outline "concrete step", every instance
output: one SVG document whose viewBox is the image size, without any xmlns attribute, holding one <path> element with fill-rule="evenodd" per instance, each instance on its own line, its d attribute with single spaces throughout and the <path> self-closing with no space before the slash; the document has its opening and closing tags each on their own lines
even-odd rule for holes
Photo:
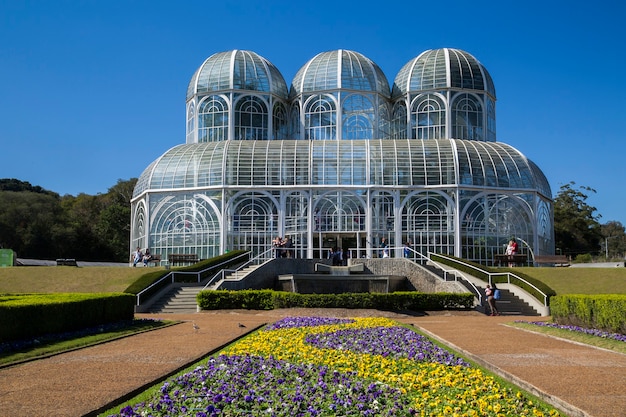
<svg viewBox="0 0 626 417">
<path fill-rule="evenodd" d="M 199 286 L 186 286 L 184 287 L 175 287 L 157 300 L 150 309 L 150 312 L 155 313 L 168 313 L 197 312 L 197 302 L 196 297 L 203 287 Z"/>
</svg>

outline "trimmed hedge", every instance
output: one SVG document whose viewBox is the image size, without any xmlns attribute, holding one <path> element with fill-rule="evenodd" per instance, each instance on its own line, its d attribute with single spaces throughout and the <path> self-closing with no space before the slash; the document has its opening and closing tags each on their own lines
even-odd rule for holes
<svg viewBox="0 0 626 417">
<path fill-rule="evenodd" d="M 0 342 L 29 338 L 45 334 L 66 332 L 102 324 L 134 319 L 134 295 L 119 293 L 102 293 L 98 294 L 80 293 L 55 293 L 53 294 L 8 294 L 0 295 Z"/>
<path fill-rule="evenodd" d="M 486 282 L 489 280 L 489 273 L 504 273 L 509 272 L 522 278 L 532 284 L 548 296 L 548 301 L 557 294 L 555 291 L 543 282 L 523 273 L 505 268 L 491 268 L 474 262 L 448 255 L 444 257 L 437 255 L 432 255 L 432 260 L 444 264 L 471 275 Z M 534 288 L 522 281 L 511 276 L 511 283 L 525 290 L 539 300 L 543 302 L 543 295 Z M 492 283 L 507 283 L 506 275 L 492 276 Z M 474 266 L 476 269 L 468 267 L 460 262 Z"/>
<path fill-rule="evenodd" d="M 408 310 L 415 311 L 455 309 L 469 309 L 473 307 L 474 298 L 473 294 L 400 292 L 388 293 L 353 293 L 331 294 L 304 294 L 267 290 L 213 290 L 211 291 L 201 291 L 197 297 L 198 306 L 204 310 L 235 309 L 268 310 L 280 308 L 306 307 L 311 308 L 341 308 L 356 309 L 361 308 L 387 310 Z"/>
<path fill-rule="evenodd" d="M 570 325 L 602 330 L 626 335 L 626 295 L 611 294 L 605 295 L 592 295 L 570 294 L 568 295 L 561 295 L 553 297 L 550 304 L 551 314 L 554 322 L 564 325 Z"/>
</svg>

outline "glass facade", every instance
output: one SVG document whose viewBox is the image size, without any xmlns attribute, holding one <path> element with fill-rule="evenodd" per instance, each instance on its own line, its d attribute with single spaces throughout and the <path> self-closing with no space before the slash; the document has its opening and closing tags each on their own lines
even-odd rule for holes
<svg viewBox="0 0 626 417">
<path fill-rule="evenodd" d="M 520 239 L 536 254 L 553 254 L 552 197 L 549 183 L 539 168 L 514 147 L 495 141 L 495 91 L 491 77 L 483 66 L 467 52 L 446 48 L 427 51 L 407 63 L 399 72 L 391 89 L 381 69 L 362 54 L 344 49 L 317 54 L 296 73 L 289 91 L 281 74 L 270 62 L 253 52 L 237 50 L 219 53 L 208 58 L 194 74 L 187 89 L 186 142 L 170 149 L 143 171 L 133 193 L 130 248 L 147 247 L 164 259 L 171 253 L 194 253 L 204 259 L 234 249 L 250 249 L 256 254 L 267 253 L 275 236 L 290 236 L 300 257 L 322 257 L 332 245 L 350 249 L 352 256 L 377 256 L 381 238 L 398 248 L 408 241 L 416 251 L 446 253 L 489 264 L 512 235 Z"/>
</svg>

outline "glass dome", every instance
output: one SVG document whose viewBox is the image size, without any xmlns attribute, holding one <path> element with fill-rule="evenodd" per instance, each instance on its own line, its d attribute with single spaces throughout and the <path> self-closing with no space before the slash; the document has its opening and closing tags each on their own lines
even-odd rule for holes
<svg viewBox="0 0 626 417">
<path fill-rule="evenodd" d="M 141 174 L 134 191 L 134 198 L 148 190 L 181 189 L 232 186 L 298 186 L 321 185 L 414 187 L 418 186 L 431 187 L 435 186 L 484 187 L 522 191 L 535 189 L 546 197 L 551 199 L 551 191 L 548 181 L 539 168 L 516 149 L 507 144 L 456 140 L 413 141 L 404 139 L 397 140 L 311 141 L 230 141 L 180 145 L 167 151 Z"/>
<path fill-rule="evenodd" d="M 426 90 L 457 89 L 485 91 L 495 99 L 496 95 L 494 84 L 488 71 L 474 56 L 462 50 L 447 48 L 429 50 L 424 52 L 404 65 L 398 73 L 394 81 L 392 96 L 396 98 L 410 92 L 417 92 Z"/>
<path fill-rule="evenodd" d="M 329 51 L 318 54 L 309 61 L 296 73 L 291 86 L 290 97 L 294 97 L 303 93 L 307 93 L 341 89 L 375 92 L 389 98 L 390 92 L 388 80 L 380 68 L 372 61 L 358 52 L 339 49 L 341 50 Z"/>
<path fill-rule="evenodd" d="M 192 99 L 194 95 L 207 93 L 215 91 L 233 90 L 245 90 L 272 93 L 286 99 L 288 94 L 286 83 L 283 76 L 275 66 L 266 59 L 252 51 L 240 50 L 233 50 L 214 54 L 206 59 L 193 75 L 187 89 L 187 100 Z"/>
</svg>

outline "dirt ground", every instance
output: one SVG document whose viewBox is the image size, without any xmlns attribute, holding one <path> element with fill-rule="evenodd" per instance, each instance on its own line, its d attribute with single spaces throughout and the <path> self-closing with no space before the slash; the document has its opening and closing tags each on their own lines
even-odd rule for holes
<svg viewBox="0 0 626 417">
<path fill-rule="evenodd" d="M 626 416 L 626 356 L 518 329 L 506 324 L 516 319 L 536 321 L 537 317 L 487 316 L 477 313 L 444 312 L 423 314 L 386 312 L 374 310 L 318 309 L 286 309 L 267 311 L 233 310 L 225 311 L 209 311 L 192 314 L 138 315 L 144 317 L 182 320 L 181 324 L 14 366 L 0 369 L 0 415 L 5 416 L 72 416 L 95 415 L 120 399 L 139 392 L 168 375 L 194 362 L 260 326 L 288 316 L 366 317 L 387 317 L 416 326 L 433 337 L 442 341 L 494 372 L 509 379 L 566 412 L 570 416 L 622 417 Z"/>
</svg>

